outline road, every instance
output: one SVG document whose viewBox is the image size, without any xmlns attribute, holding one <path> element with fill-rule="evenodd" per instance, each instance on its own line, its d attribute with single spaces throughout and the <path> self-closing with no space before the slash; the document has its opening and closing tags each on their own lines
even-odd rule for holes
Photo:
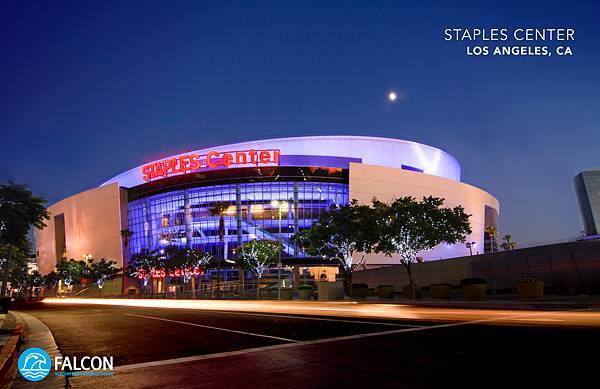
<svg viewBox="0 0 600 389">
<path fill-rule="evenodd" d="M 73 387 L 272 387 L 278 385 L 289 387 L 422 387 L 491 386 L 530 382 L 537 386 L 543 382 L 557 383 L 560 379 L 573 380 L 596 370 L 596 359 L 589 356 L 589 352 L 596 352 L 600 345 L 600 311 L 555 312 L 437 308 L 388 304 L 243 302 L 191 301 L 185 302 L 125 300 L 142 306 L 106 305 L 111 300 L 85 301 L 61 300 L 38 305 L 33 309 L 22 311 L 41 319 L 50 329 L 63 356 L 113 355 L 117 367 L 113 377 L 79 377 L 69 379 Z"/>
</svg>

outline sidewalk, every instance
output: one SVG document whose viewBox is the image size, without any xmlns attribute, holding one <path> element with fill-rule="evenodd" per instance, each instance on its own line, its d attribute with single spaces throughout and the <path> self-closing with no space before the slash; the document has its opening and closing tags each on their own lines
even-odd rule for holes
<svg viewBox="0 0 600 389">
<path fill-rule="evenodd" d="M 51 332 L 40 320 L 30 315 L 15 311 L 12 311 L 7 314 L 0 314 L 0 388 L 10 387 L 13 388 L 20 388 L 39 387 L 38 383 L 28 381 L 22 378 L 17 369 L 17 360 L 21 351 L 27 348 L 34 347 L 39 347 L 43 349 L 52 357 L 60 353 L 57 347 Z M 49 376 L 44 383 L 45 387 L 52 387 L 61 388 L 65 385 L 63 377 L 53 376 Z"/>
<path fill-rule="evenodd" d="M 0 314 L 0 386 L 3 387 L 7 386 L 14 379 L 16 372 L 16 363 L 22 343 L 22 329 L 15 316 L 10 312 L 7 314 Z"/>
<path fill-rule="evenodd" d="M 23 335 L 23 342 L 22 349 L 33 347 L 38 347 L 47 352 L 52 359 L 60 353 L 53 336 L 50 330 L 42 321 L 31 315 L 16 311 L 13 311 L 11 314 L 17 322 L 24 328 Z M 65 388 L 65 378 L 51 374 L 43 380 L 45 388 Z M 38 388 L 40 383 L 28 381 L 17 373 L 14 378 L 12 388 Z"/>
</svg>

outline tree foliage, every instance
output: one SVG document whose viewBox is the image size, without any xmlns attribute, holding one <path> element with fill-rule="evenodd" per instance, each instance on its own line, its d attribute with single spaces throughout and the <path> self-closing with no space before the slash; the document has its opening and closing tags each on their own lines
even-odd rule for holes
<svg viewBox="0 0 600 389">
<path fill-rule="evenodd" d="M 40 287 L 44 286 L 44 278 L 36 269 L 29 274 L 29 284 L 33 287 Z"/>
<path fill-rule="evenodd" d="M 249 270 L 259 278 L 261 278 L 265 270 L 277 263 L 280 246 L 279 242 L 270 240 L 252 240 L 242 245 L 240 249 L 240 256 L 246 268 Z"/>
<path fill-rule="evenodd" d="M 412 278 L 411 265 L 417 262 L 419 252 L 427 251 L 442 243 L 453 244 L 465 241 L 466 235 L 471 233 L 469 219 L 470 215 L 466 214 L 462 206 L 451 208 L 443 207 L 444 199 L 430 196 L 418 201 L 413 197 L 407 196 L 395 200 L 388 204 L 373 199 L 373 207 L 378 229 L 378 239 L 374 247 L 375 252 L 383 253 L 388 256 L 398 255 L 401 263 L 407 270 L 411 287 L 414 291 L 414 283 Z"/>
<path fill-rule="evenodd" d="M 99 261 L 93 261 L 92 259 L 88 260 L 87 267 L 87 273 L 90 278 L 101 290 L 106 281 L 109 281 L 115 278 L 121 271 L 121 269 L 115 266 L 118 263 L 116 261 L 107 259 L 102 257 Z"/>
<path fill-rule="evenodd" d="M 56 266 L 56 270 L 58 274 L 60 279 L 64 284 L 68 286 L 75 285 L 81 285 L 83 279 L 87 279 L 88 274 L 89 270 L 85 261 L 81 260 L 77 261 L 73 259 L 68 260 L 70 261 L 61 260 Z"/>
<path fill-rule="evenodd" d="M 12 258 L 10 268 L 10 272 L 16 268 L 27 268 L 28 258 L 28 254 L 31 250 L 31 244 L 28 239 L 24 239 L 17 244 L 10 246 L 7 244 L 0 244 L 0 267 L 1 271 L 4 271 L 4 267 L 8 260 L 9 251 L 13 250 L 12 251 Z"/>
<path fill-rule="evenodd" d="M 149 280 L 152 278 L 152 270 L 162 268 L 164 264 L 164 258 L 161 258 L 156 251 L 144 251 L 139 253 L 134 254 L 130 256 L 127 272 L 130 277 L 138 278 L 142 278 L 144 282 L 144 285 L 147 285 Z"/>
<path fill-rule="evenodd" d="M 68 286 L 85 284 L 88 280 L 95 283 L 100 289 L 104 286 L 105 282 L 114 279 L 122 270 L 115 266 L 117 262 L 106 258 L 95 261 L 91 258 L 87 261 L 70 259 L 68 262 L 64 260 L 59 262 L 56 267 L 56 272 L 53 276 L 52 272 L 46 276 L 45 283 L 51 287 L 55 286 L 58 279 Z"/>
<path fill-rule="evenodd" d="M 27 234 L 31 226 L 41 229 L 47 225 L 43 221 L 49 219 L 49 214 L 44 205 L 47 202 L 42 198 L 33 195 L 26 185 L 10 182 L 6 185 L 0 185 L 0 245 L 7 245 L 7 253 L 5 257 L 2 284 L 0 292 L 0 296 L 5 297 L 12 265 L 13 248 L 25 245 L 27 241 Z"/>
<path fill-rule="evenodd" d="M 26 236 L 31 226 L 41 229 L 47 226 L 43 221 L 49 219 L 49 214 L 44 205 L 47 200 L 33 195 L 26 185 L 9 182 L 9 185 L 0 185 L 0 242 L 6 244 L 17 244 L 26 238 Z"/>
<path fill-rule="evenodd" d="M 187 283 L 192 279 L 194 268 L 206 266 L 212 260 L 212 255 L 201 250 L 197 249 L 193 249 L 176 246 L 168 246 L 164 251 L 164 271 L 177 270 L 181 270 L 183 275 L 184 282 Z"/>
<path fill-rule="evenodd" d="M 51 272 L 44 276 L 43 277 L 43 287 L 48 288 L 52 289 L 56 287 L 60 279 L 60 275 L 56 272 L 55 271 L 51 271 Z"/>
<path fill-rule="evenodd" d="M 509 234 L 507 234 L 503 236 L 503 243 L 499 246 L 501 246 L 503 250 L 507 251 L 516 249 L 517 245 L 517 243 L 512 240 L 512 236 Z"/>
<path fill-rule="evenodd" d="M 6 264 L 10 264 L 8 279 L 11 285 L 11 288 L 16 289 L 26 288 L 29 284 L 29 276 L 28 269 L 29 253 L 31 250 L 31 245 L 29 240 L 25 239 L 12 246 L 6 244 L 0 245 L 0 269 L 4 272 Z M 9 263 L 8 259 L 9 252 L 11 255 L 11 259 Z"/>
<path fill-rule="evenodd" d="M 498 232 L 498 230 L 496 226 L 492 225 L 488 225 L 485 229 L 487 235 L 488 235 L 490 243 L 490 250 L 492 253 L 496 252 L 496 236 Z"/>
<path fill-rule="evenodd" d="M 345 280 L 351 283 L 351 275 L 354 269 L 362 264 L 363 260 L 353 263 L 353 256 L 359 252 L 366 253 L 370 252 L 373 245 L 376 240 L 376 224 L 372 210 L 366 205 L 359 205 L 357 200 L 352 200 L 350 204 L 341 206 L 334 206 L 329 210 L 321 214 L 319 218 L 310 228 L 300 231 L 293 236 L 292 240 L 302 247 L 302 249 L 310 255 L 337 262 L 345 274 Z"/>
</svg>

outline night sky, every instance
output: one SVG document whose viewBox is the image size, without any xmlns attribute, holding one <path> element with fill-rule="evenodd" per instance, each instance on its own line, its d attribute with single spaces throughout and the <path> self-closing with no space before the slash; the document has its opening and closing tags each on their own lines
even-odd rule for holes
<svg viewBox="0 0 600 389">
<path fill-rule="evenodd" d="M 464 181 L 494 193 L 501 203 L 501 234 L 510 233 L 521 246 L 574 239 L 582 228 L 572 185 L 573 176 L 582 169 L 600 167 L 600 9 L 592 3 L 500 2 L 379 2 L 195 2 L 105 1 L 61 2 L 3 1 L 0 6 L 0 183 L 10 179 L 29 184 L 35 192 L 53 202 L 95 186 L 117 174 L 149 160 L 192 149 L 238 141 L 285 136 L 341 134 L 395 137 L 430 144 L 450 152 L 461 162 Z M 573 57 L 470 57 L 464 54 L 466 43 L 444 42 L 443 29 L 455 27 L 570 27 L 576 29 Z M 387 92 L 393 89 L 403 96 L 394 105 L 386 101 Z"/>
</svg>

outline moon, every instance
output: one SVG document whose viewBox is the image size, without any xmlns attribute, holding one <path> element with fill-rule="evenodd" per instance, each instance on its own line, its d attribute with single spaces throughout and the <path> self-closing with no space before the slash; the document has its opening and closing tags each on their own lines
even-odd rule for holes
<svg viewBox="0 0 600 389">
<path fill-rule="evenodd" d="M 392 91 L 393 92 L 389 92 L 388 96 L 388 100 L 392 102 L 393 102 L 397 99 L 397 95 L 396 93 Z"/>
</svg>

